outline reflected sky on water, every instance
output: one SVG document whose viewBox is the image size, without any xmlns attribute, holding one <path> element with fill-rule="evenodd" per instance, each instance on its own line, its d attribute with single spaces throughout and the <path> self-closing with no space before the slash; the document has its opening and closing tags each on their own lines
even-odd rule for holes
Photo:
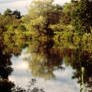
<svg viewBox="0 0 92 92">
<path fill-rule="evenodd" d="M 10 77 L 9 75 L 9 79 L 15 83 L 15 84 L 20 86 L 26 88 L 29 82 L 32 78 L 36 78 L 37 82 L 35 85 L 35 86 L 42 87 L 40 88 L 44 89 L 45 92 L 62 92 L 60 91 L 64 92 L 68 92 L 66 91 L 71 92 L 78 92 L 80 91 L 80 87 L 78 83 L 77 85 L 77 81 L 76 79 L 72 80 L 72 75 L 74 74 L 72 74 L 74 70 L 71 70 L 73 69 L 69 66 L 67 66 L 69 67 L 65 66 L 64 62 L 62 66 L 65 68 L 62 70 L 59 69 L 59 70 L 54 71 L 54 75 L 57 77 L 54 79 L 52 79 L 48 80 L 47 78 L 47 80 L 43 78 L 37 77 L 32 77 L 32 74 L 30 74 L 28 62 L 25 60 L 24 61 L 24 57 L 28 57 L 30 56 L 29 54 L 25 54 L 25 50 L 26 51 L 25 49 L 21 54 L 22 55 L 15 57 L 17 56 L 13 56 L 11 59 L 12 63 L 13 63 L 12 67 L 14 70 L 11 75 Z"/>
<path fill-rule="evenodd" d="M 9 53 L 7 52 L 6 54 L 2 49 L 0 53 L 1 54 L 0 59 L 1 60 L 0 65 L 0 88 L 0 92 L 7 92 L 6 90 L 10 90 L 8 92 L 20 92 L 22 91 L 20 90 L 25 90 L 21 92 L 39 92 L 38 90 L 44 90 L 40 92 L 44 92 L 67 92 L 83 92 L 79 90 L 81 90 L 81 87 L 85 87 L 86 90 L 89 90 L 85 92 L 91 92 L 92 88 L 92 65 L 92 52 L 86 49 L 79 48 L 75 48 L 72 44 L 68 45 L 73 48 L 70 48 L 66 46 L 65 47 L 63 43 L 54 43 L 56 42 L 52 39 L 48 39 L 50 40 L 46 40 L 42 41 L 42 40 L 31 41 L 31 45 L 30 42 L 25 49 L 21 50 L 20 50 L 17 55 L 16 49 L 18 49 L 18 47 L 15 49 L 14 50 L 15 54 L 11 52 Z M 4 89 L 4 87 L 7 87 L 7 89 Z M 31 91 L 27 91 L 29 90 L 29 87 Z M 37 91 L 32 91 L 32 90 L 36 90 Z M 20 91 L 15 91 L 18 90 Z M 22 50 L 22 52 L 20 51 Z M 36 89 L 37 88 L 39 89 Z M 2 90 L 4 91 L 1 91 Z"/>
</svg>

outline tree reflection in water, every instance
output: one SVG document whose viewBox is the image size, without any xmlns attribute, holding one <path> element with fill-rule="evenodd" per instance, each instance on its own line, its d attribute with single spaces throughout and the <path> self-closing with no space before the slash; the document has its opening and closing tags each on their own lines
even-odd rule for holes
<svg viewBox="0 0 92 92">
<path fill-rule="evenodd" d="M 1 54 L 0 57 L 0 92 L 40 92 L 38 91 L 43 92 L 44 92 L 43 89 L 38 89 L 40 88 L 34 87 L 32 90 L 32 86 L 35 85 L 36 80 L 34 79 L 33 78 L 29 85 L 27 89 L 20 87 L 16 85 L 8 79 L 9 76 L 13 70 L 11 67 L 11 63 L 12 64 L 10 60 L 10 56 L 5 54 Z"/>
<path fill-rule="evenodd" d="M 32 58 L 32 59 L 33 60 L 29 61 L 29 65 L 32 75 L 34 76 L 45 77 L 43 78 L 48 79 L 55 78 L 54 71 L 58 69 L 63 69 L 63 67 L 61 66 L 63 62 L 61 61 L 63 61 L 63 57 L 60 53 L 59 49 L 54 48 L 54 42 L 53 40 L 49 40 L 47 41 L 36 41 L 31 45 L 29 46 L 28 51 L 30 51 Z"/>
<path fill-rule="evenodd" d="M 91 52 L 84 50 L 79 51 L 77 50 L 73 56 L 73 57 L 71 65 L 74 70 L 76 70 L 74 73 L 73 78 L 77 78 L 79 83 L 82 85 L 82 80 L 81 76 L 82 74 L 81 69 L 83 66 L 85 70 L 84 75 L 84 82 L 86 90 L 91 90 L 88 92 L 92 91 L 92 79 L 91 81 L 92 77 L 92 52 Z"/>
<path fill-rule="evenodd" d="M 27 89 L 20 87 L 16 85 L 11 81 L 10 81 L 8 77 L 10 76 L 13 70 L 11 67 L 12 63 L 10 60 L 10 59 L 12 56 L 12 52 L 9 51 L 8 53 L 9 48 L 5 49 L 4 50 L 4 45 L 2 46 L 0 46 L 0 92 L 40 92 L 38 91 L 43 92 L 44 92 L 43 89 L 41 89 L 34 87 L 32 90 L 31 86 L 32 88 L 32 84 L 33 86 L 36 80 L 34 81 L 30 81 L 32 82 L 28 85 L 30 85 Z M 19 50 L 17 54 L 16 49 L 15 47 L 15 53 L 13 54 L 17 55 L 20 53 Z"/>
<path fill-rule="evenodd" d="M 31 45 L 28 41 L 28 52 L 31 54 L 32 60 L 30 60 L 28 61 L 30 69 L 31 72 L 33 76 L 44 77 L 42 78 L 48 79 L 55 78 L 54 70 L 61 70 L 65 69 L 63 67 L 62 68 L 63 62 L 63 60 L 66 66 L 71 66 L 73 68 L 74 72 L 72 78 L 73 79 L 78 79 L 78 82 L 81 86 L 82 84 L 82 77 L 81 79 L 82 73 L 81 68 L 83 67 L 85 69 L 84 76 L 84 85 L 86 90 L 89 90 L 85 92 L 91 92 L 92 90 L 92 50 L 84 49 L 81 48 L 83 47 L 75 48 L 64 47 L 64 45 L 60 46 L 56 43 L 55 43 L 53 39 L 49 39 L 49 40 L 42 41 L 42 40 L 31 41 Z M 11 73 L 14 70 L 11 68 L 11 64 L 12 64 L 10 60 L 11 56 L 11 53 L 15 52 L 13 53 L 16 55 L 18 55 L 21 51 L 22 48 L 18 50 L 17 51 L 16 53 L 16 48 L 14 48 L 13 47 L 13 52 L 11 52 L 12 50 L 12 48 L 6 48 L 9 49 L 5 51 L 3 47 L 4 46 L 0 46 L 0 92 L 31 92 L 36 92 L 40 90 L 41 92 L 45 92 L 41 89 L 37 88 L 30 89 L 32 85 L 30 83 L 30 88 L 27 89 L 16 86 L 13 82 L 9 81 L 8 77 Z M 17 48 L 18 49 L 18 46 Z"/>
<path fill-rule="evenodd" d="M 90 49 L 90 51 L 88 50 L 78 48 L 76 49 L 75 49 L 71 51 L 71 49 L 68 49 L 67 52 L 64 48 L 65 53 L 64 51 L 64 60 L 66 65 L 70 65 L 73 69 L 74 70 L 73 74 L 72 79 L 78 79 L 78 84 L 79 82 L 81 86 L 83 86 L 82 83 L 82 73 L 81 69 L 84 68 L 85 72 L 84 70 L 83 80 L 84 84 L 84 89 L 85 87 L 86 92 L 91 92 L 92 90 L 92 53 Z M 81 92 L 83 92 L 82 90 Z"/>
<path fill-rule="evenodd" d="M 28 48 L 28 52 L 31 54 L 32 60 L 27 61 L 29 62 L 29 64 L 30 70 L 33 76 L 44 77 L 42 78 L 48 79 L 55 78 L 54 71 L 60 69 L 62 70 L 63 69 L 62 65 L 63 63 L 63 59 L 66 66 L 71 66 L 74 71 L 73 74 L 72 79 L 78 79 L 78 82 L 81 86 L 82 84 L 82 80 L 81 75 L 82 77 L 82 72 L 81 70 L 83 66 L 85 70 L 84 74 L 83 78 L 84 76 L 84 84 L 86 91 L 87 92 L 91 92 L 92 90 L 92 51 L 87 49 L 82 49 L 82 47 L 76 48 L 69 48 L 57 46 L 57 45 L 53 40 L 50 40 L 46 41 L 36 41 L 30 44 Z"/>
<path fill-rule="evenodd" d="M 12 70 L 13 69 L 9 66 L 11 65 L 10 58 L 11 56 L 8 54 L 7 56 L 2 50 L 1 48 L 0 53 L 0 92 L 11 92 L 11 88 L 15 85 L 13 83 L 8 80 L 8 76 L 11 74 Z"/>
</svg>

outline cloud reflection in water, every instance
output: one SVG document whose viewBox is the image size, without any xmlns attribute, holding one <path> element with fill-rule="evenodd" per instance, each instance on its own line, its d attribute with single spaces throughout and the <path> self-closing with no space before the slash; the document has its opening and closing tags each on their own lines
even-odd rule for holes
<svg viewBox="0 0 92 92">
<path fill-rule="evenodd" d="M 25 51 L 23 51 L 21 55 L 17 57 L 13 56 L 11 59 L 11 60 L 13 64 L 12 66 L 14 70 L 10 77 L 9 78 L 9 79 L 19 86 L 26 88 L 26 87 L 31 79 L 34 78 L 36 78 L 37 82 L 35 85 L 36 86 L 37 86 L 45 90 L 45 92 L 80 92 L 79 88 L 80 90 L 78 83 L 77 85 L 77 80 L 72 80 L 72 73 L 73 71 L 71 67 L 65 67 L 65 70 L 61 71 L 61 70 L 54 71 L 54 73 L 56 77 L 56 79 L 54 80 L 46 80 L 42 78 L 35 77 L 31 77 L 33 76 L 31 75 L 29 70 L 28 63 L 22 58 L 27 57 L 29 57 L 29 54 L 25 54 Z M 63 66 L 65 66 L 64 64 Z"/>
</svg>

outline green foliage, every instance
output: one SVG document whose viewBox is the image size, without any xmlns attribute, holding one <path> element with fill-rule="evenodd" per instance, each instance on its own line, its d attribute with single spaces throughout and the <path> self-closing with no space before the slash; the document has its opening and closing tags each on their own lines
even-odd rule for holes
<svg viewBox="0 0 92 92">
<path fill-rule="evenodd" d="M 71 3 L 67 3 L 62 7 L 58 5 L 54 5 L 53 2 L 53 0 L 44 0 L 38 1 L 40 0 L 36 0 L 31 3 L 30 8 L 28 14 L 21 18 L 21 16 L 20 12 L 16 10 L 14 11 L 12 11 L 9 9 L 6 10 L 3 15 L 1 13 L 0 18 L 0 31 L 1 35 L 0 37 L 1 43 L 7 47 L 11 47 L 15 46 L 10 43 L 14 43 L 16 48 L 20 43 L 20 48 L 24 47 L 28 42 L 26 44 L 25 40 L 31 41 L 29 40 L 31 39 L 35 39 L 46 40 L 48 37 L 48 39 L 52 37 L 55 41 L 55 42 L 63 44 L 63 43 L 67 43 L 66 46 L 69 46 L 68 42 L 73 43 L 74 46 L 76 47 L 80 47 L 80 44 L 84 49 L 91 48 L 92 41 L 91 40 L 92 38 L 91 33 L 87 33 L 85 32 L 90 32 L 92 28 L 91 27 L 92 23 L 91 21 L 92 15 L 92 11 L 91 7 L 92 3 L 87 0 L 83 1 L 84 0 L 76 1 L 72 1 Z M 69 47 L 73 47 L 72 45 Z M 72 26 L 71 24 L 72 21 Z M 15 40 L 18 39 L 17 41 Z"/>
<path fill-rule="evenodd" d="M 36 0 L 32 2 L 30 6 L 29 13 L 25 16 L 23 20 L 24 20 L 26 28 L 28 28 L 26 29 L 30 31 L 34 34 L 39 36 L 37 37 L 45 35 L 51 35 L 49 36 L 53 35 L 53 30 L 51 30 L 50 26 L 49 28 L 50 24 L 55 24 L 59 22 L 60 17 L 60 13 L 62 9 L 61 10 L 61 6 L 57 5 L 53 5 L 53 0 L 46 0 L 36 1 Z"/>
<path fill-rule="evenodd" d="M 92 6 L 92 2 L 89 2 L 89 0 L 81 0 L 76 3 L 78 4 L 74 4 L 75 8 L 74 6 L 75 9 L 73 9 L 72 16 L 72 23 L 75 28 L 75 30 L 79 32 L 81 34 L 83 34 L 85 32 L 90 32 L 90 28 L 92 24 L 91 20 L 92 18 L 92 8 L 91 10 Z"/>
<path fill-rule="evenodd" d="M 12 14 L 13 16 L 14 14 L 16 18 L 19 19 L 21 18 L 21 13 L 17 10 L 13 11 Z"/>
<path fill-rule="evenodd" d="M 24 43 L 25 39 L 24 31 L 26 31 L 26 29 L 23 24 L 22 25 L 21 19 L 18 18 L 16 14 L 19 13 L 18 11 L 12 11 L 9 9 L 7 9 L 4 14 L 0 15 L 0 34 L 1 32 L 0 37 L 0 44 L 3 44 L 1 45 L 0 46 L 1 49 L 2 47 L 2 50 L 8 53 L 12 53 L 16 54 L 20 53 L 20 52 L 25 45 L 27 43 Z M 14 12 L 15 14 L 11 14 Z"/>
<path fill-rule="evenodd" d="M 63 11 L 63 15 L 61 16 L 60 23 L 64 25 L 69 25 L 71 22 L 71 17 L 73 8 L 74 8 L 72 3 L 66 3 L 63 8 L 62 13 Z"/>
<path fill-rule="evenodd" d="M 9 15 L 13 12 L 9 9 L 7 9 L 4 13 L 5 16 Z"/>
<path fill-rule="evenodd" d="M 82 0 L 78 1 L 72 0 L 72 2 L 70 3 L 65 4 L 64 7 L 58 6 L 60 5 L 55 5 L 53 4 L 53 0 L 37 0 L 32 2 L 30 6 L 29 13 L 23 17 L 21 19 L 21 15 L 19 11 L 15 10 L 16 11 L 12 11 L 9 9 L 7 9 L 4 14 L 0 14 L 0 50 L 1 58 L 3 55 L 3 53 L 11 55 L 11 53 L 16 54 L 16 55 L 20 53 L 22 49 L 26 47 L 27 45 L 29 53 L 31 53 L 32 60 L 33 61 L 29 62 L 29 66 L 33 75 L 36 76 L 43 77 L 47 79 L 51 78 L 55 78 L 54 71 L 54 70 L 61 69 L 63 68 L 61 66 L 62 62 L 60 62 L 64 59 L 66 64 L 72 66 L 72 68 L 76 69 L 76 74 L 75 72 L 73 78 L 78 78 L 80 83 L 81 79 L 81 67 L 84 67 L 86 71 L 85 72 L 84 79 L 84 83 L 86 82 L 85 79 L 89 78 L 87 75 L 88 72 L 89 77 L 92 73 L 89 76 L 89 73 L 87 69 L 89 69 L 90 65 L 92 65 L 92 21 L 91 23 L 92 17 L 92 3 L 87 0 Z"/>
<path fill-rule="evenodd" d="M 18 19 L 22 18 L 21 17 L 21 15 L 19 11 L 17 10 L 11 11 L 13 10 L 7 9 L 4 13 L 3 15 L 6 16 L 11 16 L 13 15 Z"/>
</svg>

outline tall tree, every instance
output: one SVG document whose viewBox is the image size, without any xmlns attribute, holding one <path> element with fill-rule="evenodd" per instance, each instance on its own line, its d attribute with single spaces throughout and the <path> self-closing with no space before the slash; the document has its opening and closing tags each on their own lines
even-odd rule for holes
<svg viewBox="0 0 92 92">
<path fill-rule="evenodd" d="M 21 13 L 17 10 L 15 10 L 15 12 L 14 10 L 12 14 L 16 16 L 15 17 L 18 19 L 21 18 Z"/>
<path fill-rule="evenodd" d="M 77 31 L 81 32 L 79 33 L 90 32 L 90 28 L 92 24 L 91 19 L 92 21 L 92 2 L 91 2 L 88 0 L 80 0 L 80 2 L 79 0 L 75 6 L 75 9 L 73 10 L 72 17 L 72 23 L 74 26 L 76 31 Z"/>
<path fill-rule="evenodd" d="M 10 9 L 6 9 L 6 11 L 4 13 L 5 16 L 12 14 L 12 11 Z"/>
<path fill-rule="evenodd" d="M 51 30 L 49 26 L 51 25 L 49 24 L 54 24 L 58 22 L 59 22 L 60 13 L 62 9 L 61 10 L 61 6 L 57 5 L 53 5 L 53 0 L 36 0 L 32 2 L 30 6 L 29 12 L 24 18 L 25 23 L 26 21 L 26 25 L 28 29 L 28 30 L 32 31 L 37 34 L 42 35 L 51 35 L 49 36 L 53 35 L 53 30 Z"/>
</svg>

